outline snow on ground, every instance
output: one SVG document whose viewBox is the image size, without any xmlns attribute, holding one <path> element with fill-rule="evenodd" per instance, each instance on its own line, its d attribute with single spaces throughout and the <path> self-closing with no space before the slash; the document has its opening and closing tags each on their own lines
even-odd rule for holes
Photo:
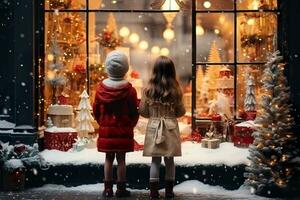
<svg viewBox="0 0 300 200">
<path fill-rule="evenodd" d="M 175 186 L 173 191 L 178 194 L 191 194 L 198 195 L 196 194 L 208 195 L 212 195 L 226 197 L 226 196 L 231 199 L 250 199 L 263 200 L 268 198 L 265 198 L 250 194 L 250 189 L 249 189 L 242 185 L 238 190 L 227 190 L 219 186 L 213 186 L 205 184 L 196 180 L 189 180 Z M 74 187 L 68 187 L 61 185 L 56 185 L 48 184 L 41 187 L 32 189 L 32 191 L 40 191 L 53 192 L 57 191 L 62 192 L 62 191 L 67 192 L 75 192 L 94 193 L 98 193 L 102 191 L 104 187 L 102 182 L 98 184 L 82 185 Z M 146 190 L 136 190 L 130 189 L 131 191 L 145 193 L 149 192 Z M 164 191 L 164 189 L 161 189 L 162 194 Z"/>
<path fill-rule="evenodd" d="M 182 157 L 176 157 L 175 161 L 177 165 L 191 166 L 196 165 L 223 165 L 232 166 L 242 164 L 248 164 L 247 156 L 249 156 L 248 148 L 238 148 L 233 145 L 233 143 L 226 142 L 220 144 L 220 148 L 216 149 L 212 149 L 202 148 L 200 143 L 184 142 L 182 145 Z M 105 159 L 105 154 L 97 151 L 95 148 L 91 149 L 87 148 L 81 151 L 77 152 L 68 151 L 70 152 L 64 152 L 56 150 L 45 150 L 41 152 L 41 156 L 48 162 L 52 165 L 71 164 L 75 165 L 88 164 L 103 164 Z M 142 157 L 142 151 L 134 151 L 126 154 L 126 160 L 127 164 L 149 164 L 151 161 L 151 157 Z"/>
</svg>

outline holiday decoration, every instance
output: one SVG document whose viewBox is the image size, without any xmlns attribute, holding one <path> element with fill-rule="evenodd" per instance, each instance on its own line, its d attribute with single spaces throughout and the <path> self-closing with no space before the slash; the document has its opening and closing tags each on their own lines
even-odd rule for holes
<svg viewBox="0 0 300 200">
<path fill-rule="evenodd" d="M 201 143 L 202 147 L 207 148 L 215 149 L 220 147 L 219 146 L 221 141 L 218 137 L 217 123 L 221 121 L 221 117 L 217 116 L 216 115 L 212 122 L 210 126 L 210 128 L 208 132 L 206 132 L 205 137 L 205 138 L 201 140 Z"/>
<path fill-rule="evenodd" d="M 77 132 L 75 129 L 71 128 L 61 128 L 54 126 L 50 128 L 45 129 L 44 136 L 45 149 L 56 149 L 62 151 L 67 151 L 72 148 L 74 142 L 77 137 Z"/>
<path fill-rule="evenodd" d="M 48 66 L 47 79 L 48 83 L 51 85 L 52 89 L 52 104 L 56 104 L 57 102 L 57 97 L 56 95 L 57 89 L 59 86 L 63 86 L 66 82 L 66 80 L 64 76 L 63 75 L 63 68 L 64 66 L 62 62 L 62 53 L 60 49 L 56 40 L 57 39 L 52 40 L 52 41 L 48 56 L 47 57 L 49 62 Z"/>
<path fill-rule="evenodd" d="M 75 143 L 73 143 L 73 147 L 72 150 L 74 151 L 78 151 L 76 152 L 81 151 L 86 147 L 86 146 L 89 142 L 89 139 L 85 137 L 77 137 L 79 138 L 75 139 Z"/>
<path fill-rule="evenodd" d="M 231 140 L 234 144 L 234 146 L 241 147 L 249 147 L 249 145 L 253 143 L 254 139 L 255 138 L 251 135 L 254 131 L 255 126 L 253 122 L 253 121 L 249 120 L 251 121 L 247 121 L 239 123 L 234 126 L 234 133 L 235 134 L 231 135 Z"/>
<path fill-rule="evenodd" d="M 49 106 L 48 110 L 47 115 L 51 120 L 54 126 L 59 127 L 73 127 L 73 120 L 74 116 L 73 111 L 73 106 L 69 105 L 56 105 L 58 104 Z"/>
<path fill-rule="evenodd" d="M 246 119 L 249 120 L 253 120 L 255 119 L 256 111 L 256 107 L 255 90 L 255 84 L 254 77 L 251 75 L 249 75 L 246 79 L 246 90 L 244 102 L 244 109 L 246 113 Z"/>
<path fill-rule="evenodd" d="M 294 119 L 291 115 L 291 106 L 289 103 L 289 88 L 287 85 L 287 81 L 284 75 L 284 64 L 281 63 L 283 59 L 278 50 L 268 57 L 269 58 L 264 70 L 262 81 L 262 97 L 259 107 L 261 108 L 255 121 L 256 127 L 256 131 L 253 133 L 254 139 L 253 145 L 250 145 L 249 152 L 250 150 L 250 164 L 246 169 L 247 184 L 251 186 L 256 194 L 265 195 L 271 195 L 283 193 L 288 191 L 288 186 L 293 175 L 294 167 L 293 159 L 297 154 L 297 147 L 295 143 L 295 137 L 291 130 L 294 123 Z"/>
<path fill-rule="evenodd" d="M 80 96 L 81 99 L 78 108 L 78 114 L 76 118 L 76 123 L 77 121 L 76 128 L 78 132 L 80 138 L 81 137 L 89 137 L 89 133 L 90 133 L 94 132 L 94 128 L 91 122 L 94 120 L 91 114 L 92 107 L 91 107 L 89 99 L 89 95 L 87 93 L 85 89 Z"/>
<path fill-rule="evenodd" d="M 104 28 L 102 32 L 99 34 L 99 38 L 97 39 L 102 47 L 105 47 L 109 49 L 114 49 L 122 43 L 121 37 L 120 39 L 117 32 L 116 32 L 117 30 L 115 17 L 114 17 L 113 13 L 110 13 L 108 19 L 107 23 L 106 28 Z"/>
</svg>

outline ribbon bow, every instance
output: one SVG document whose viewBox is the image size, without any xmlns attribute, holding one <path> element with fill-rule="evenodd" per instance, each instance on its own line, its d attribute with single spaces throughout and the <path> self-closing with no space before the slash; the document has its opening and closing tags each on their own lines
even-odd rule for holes
<svg viewBox="0 0 300 200">
<path fill-rule="evenodd" d="M 162 117 L 159 119 L 159 123 L 157 127 L 156 126 L 155 135 L 155 144 L 160 144 L 164 142 L 165 140 L 165 136 L 163 136 L 163 128 L 165 125 L 165 119 L 166 118 Z"/>
</svg>

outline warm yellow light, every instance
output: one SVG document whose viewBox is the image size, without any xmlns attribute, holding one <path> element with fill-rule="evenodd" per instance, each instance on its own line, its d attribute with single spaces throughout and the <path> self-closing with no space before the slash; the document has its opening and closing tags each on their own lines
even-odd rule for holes
<svg viewBox="0 0 300 200">
<path fill-rule="evenodd" d="M 50 53 L 50 54 L 47 55 L 47 60 L 49 61 L 53 61 L 54 59 L 54 55 Z"/>
<path fill-rule="evenodd" d="M 250 9 L 257 10 L 259 7 L 259 3 L 260 5 L 259 1 L 255 0 L 251 3 L 251 5 Z"/>
<path fill-rule="evenodd" d="M 196 28 L 196 35 L 200 35 L 198 36 L 204 35 L 204 30 L 202 26 L 201 25 L 197 25 Z"/>
<path fill-rule="evenodd" d="M 128 37 L 130 33 L 130 31 L 128 27 L 125 26 L 121 28 L 119 32 L 120 36 L 123 37 Z"/>
<path fill-rule="evenodd" d="M 147 49 L 149 45 L 148 46 L 148 42 L 144 41 L 141 41 L 139 44 L 139 48 L 143 50 L 146 50 Z"/>
<path fill-rule="evenodd" d="M 161 8 L 163 9 L 161 10 L 179 10 L 179 7 L 177 3 L 175 2 L 177 1 L 171 0 L 166 0 L 164 4 L 163 4 Z"/>
<path fill-rule="evenodd" d="M 175 35 L 174 30 L 170 29 L 172 28 L 168 28 L 164 30 L 166 31 L 163 32 L 163 35 L 164 39 L 169 40 L 169 41 L 173 39 L 174 39 Z"/>
<path fill-rule="evenodd" d="M 254 25 L 255 24 L 255 20 L 252 18 L 250 18 L 247 22 L 248 25 Z"/>
<path fill-rule="evenodd" d="M 214 33 L 218 35 L 219 33 L 220 35 L 220 30 L 218 29 L 216 29 L 215 28 Z"/>
<path fill-rule="evenodd" d="M 225 21 L 225 15 L 224 17 L 223 15 L 219 17 L 219 21 L 220 23 L 224 23 Z"/>
<path fill-rule="evenodd" d="M 47 74 L 47 79 L 49 80 L 53 80 L 55 76 L 55 72 L 51 71 L 48 71 Z"/>
<path fill-rule="evenodd" d="M 160 52 L 160 48 L 157 46 L 153 46 L 151 49 L 151 53 L 154 54 L 159 54 Z"/>
<path fill-rule="evenodd" d="M 211 7 L 211 3 L 209 1 L 205 1 L 203 4 L 204 7 L 208 9 L 209 8 Z"/>
<path fill-rule="evenodd" d="M 164 56 L 168 56 L 169 54 L 170 53 L 168 48 L 163 48 L 160 50 L 160 54 Z"/>
<path fill-rule="evenodd" d="M 129 41 L 134 44 L 138 43 L 140 39 L 139 35 L 136 33 L 132 33 L 129 38 Z"/>
</svg>

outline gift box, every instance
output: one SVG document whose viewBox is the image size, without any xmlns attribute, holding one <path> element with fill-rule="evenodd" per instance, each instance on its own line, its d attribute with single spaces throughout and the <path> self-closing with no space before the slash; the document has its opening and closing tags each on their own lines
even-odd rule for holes
<svg viewBox="0 0 300 200">
<path fill-rule="evenodd" d="M 214 138 L 209 139 L 211 138 L 205 138 L 201 140 L 201 145 L 203 148 L 207 148 L 214 149 L 219 148 L 220 142 L 221 142 L 220 139 Z"/>
<path fill-rule="evenodd" d="M 231 139 L 235 146 L 240 147 L 247 147 L 251 144 L 253 143 L 254 139 L 252 135 L 252 134 L 254 130 L 254 125 L 253 121 L 247 121 L 235 125 L 234 128 L 234 133 L 231 137 Z"/>
<path fill-rule="evenodd" d="M 44 144 L 46 149 L 54 149 L 62 151 L 68 151 L 73 145 L 74 142 L 75 144 L 75 140 L 77 137 L 77 133 L 75 129 L 73 130 L 66 130 L 62 132 L 48 130 L 46 129 L 44 133 Z"/>
</svg>

